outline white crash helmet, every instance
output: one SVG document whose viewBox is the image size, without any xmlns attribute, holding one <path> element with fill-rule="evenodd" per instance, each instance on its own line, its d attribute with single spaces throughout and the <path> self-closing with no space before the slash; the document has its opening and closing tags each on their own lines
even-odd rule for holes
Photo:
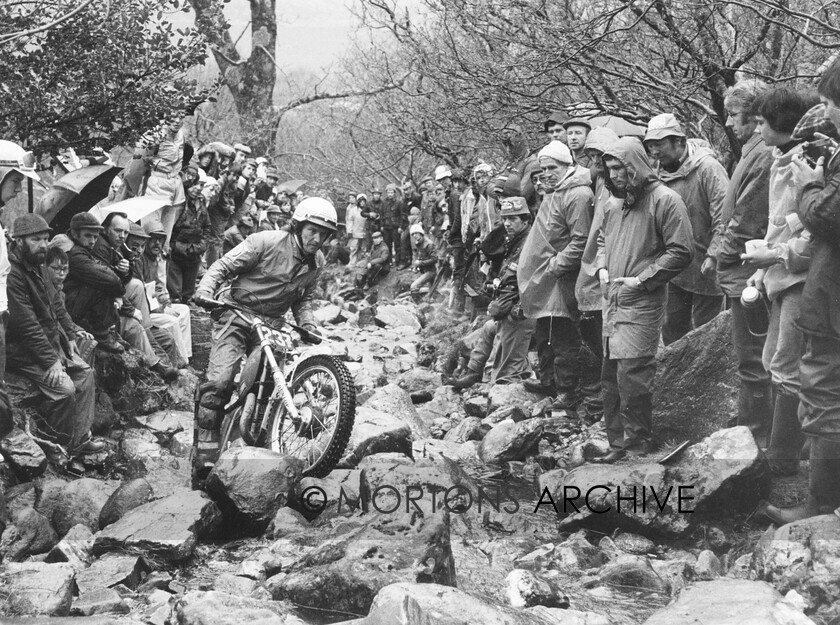
<svg viewBox="0 0 840 625">
<path fill-rule="evenodd" d="M 331 202 L 325 199 L 318 197 L 310 197 L 301 201 L 296 207 L 292 215 L 292 221 L 299 225 L 308 222 L 324 227 L 334 232 L 337 230 L 337 213 Z"/>
<path fill-rule="evenodd" d="M 421 224 L 417 223 L 418 224 L 412 224 L 409 229 L 410 235 L 418 234 L 425 235 L 425 232 L 423 227 Z"/>
<path fill-rule="evenodd" d="M 15 171 L 31 179 L 40 181 L 40 176 L 35 172 L 36 161 L 32 152 L 27 151 L 19 145 L 13 142 L 5 140 L 0 140 L 0 183 L 10 171 Z"/>
</svg>

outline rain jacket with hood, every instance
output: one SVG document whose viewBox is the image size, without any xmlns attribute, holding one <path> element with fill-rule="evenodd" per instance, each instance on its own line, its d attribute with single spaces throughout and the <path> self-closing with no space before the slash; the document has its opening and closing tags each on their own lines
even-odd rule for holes
<svg viewBox="0 0 840 625">
<path fill-rule="evenodd" d="M 594 193 L 595 201 L 593 218 L 585 248 L 581 260 L 581 269 L 575 287 L 575 294 L 580 312 L 601 311 L 603 297 L 598 278 L 596 274 L 597 242 L 598 234 L 602 225 L 606 202 L 615 201 L 606 185 L 604 177 L 596 174 L 593 168 L 590 168 L 590 175 L 594 182 Z M 612 129 L 599 127 L 593 129 L 587 136 L 585 147 L 605 152 L 620 138 Z"/>
<path fill-rule="evenodd" d="M 729 181 L 726 171 L 711 149 L 688 141 L 686 151 L 676 172 L 669 172 L 659 167 L 657 172 L 661 181 L 669 188 L 677 192 L 685 203 L 692 229 L 694 242 L 694 255 L 691 265 L 672 280 L 673 284 L 688 292 L 703 295 L 721 295 L 721 291 L 717 283 L 715 275 L 703 276 L 700 270 L 710 248 L 714 249 L 718 247 L 726 225 L 722 218 L 723 205 Z"/>
<path fill-rule="evenodd" d="M 346 230 L 350 237 L 360 239 L 364 239 L 366 235 L 366 220 L 363 216 L 361 210 L 355 202 L 347 205 L 345 220 L 346 222 Z"/>
<path fill-rule="evenodd" d="M 753 239 L 761 239 L 765 236 L 768 222 L 770 169 L 773 161 L 772 149 L 756 132 L 742 148 L 742 155 L 731 177 L 723 205 L 723 222 L 727 225 L 718 245 L 713 241 L 706 254 L 716 258 L 718 279 L 721 288 L 727 296 L 736 298 L 740 296 L 754 270 L 751 265 L 742 262 L 740 255 L 745 252 L 745 241 Z"/>
<path fill-rule="evenodd" d="M 524 315 L 528 318 L 557 317 L 576 318 L 578 313 L 574 291 L 582 256 L 590 229 L 594 206 L 594 198 L 589 170 L 578 166 L 573 166 L 554 192 L 546 194 L 535 218 L 535 222 L 522 248 L 517 276 Z"/>
<path fill-rule="evenodd" d="M 668 281 L 685 269 L 691 262 L 693 250 L 691 226 L 685 205 L 679 195 L 661 183 L 652 168 L 641 142 L 633 138 L 621 138 L 604 153 L 621 161 L 627 169 L 629 182 L 623 202 L 609 203 L 606 207 L 604 221 L 598 239 L 597 269 L 607 269 L 609 280 L 603 311 L 603 336 L 609 343 L 609 354 L 611 359 L 629 359 L 655 355 L 664 318 Z M 620 277 L 638 277 L 642 284 L 636 288 L 614 281 Z"/>
</svg>

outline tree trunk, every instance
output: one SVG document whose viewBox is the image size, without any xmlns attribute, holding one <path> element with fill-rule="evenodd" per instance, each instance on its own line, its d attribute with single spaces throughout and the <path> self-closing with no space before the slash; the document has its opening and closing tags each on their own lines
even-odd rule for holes
<svg viewBox="0 0 840 625">
<path fill-rule="evenodd" d="M 244 59 L 236 49 L 235 43 L 222 14 L 222 3 L 218 0 L 189 0 L 196 14 L 196 27 L 208 37 L 214 57 L 220 69 L 223 84 L 230 90 L 243 127 L 250 127 L 260 122 L 264 116 L 271 115 L 276 74 L 274 57 L 277 36 L 276 21 L 276 0 L 249 0 L 252 38 L 250 55 Z M 266 139 L 263 146 L 258 139 L 254 148 L 263 153 L 270 147 Z"/>
</svg>

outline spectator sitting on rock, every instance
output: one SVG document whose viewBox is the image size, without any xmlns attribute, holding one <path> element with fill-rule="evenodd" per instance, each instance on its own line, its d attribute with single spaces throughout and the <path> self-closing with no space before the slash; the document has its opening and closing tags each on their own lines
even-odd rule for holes
<svg viewBox="0 0 840 625">
<path fill-rule="evenodd" d="M 76 338 L 93 338 L 71 320 L 45 268 L 50 228 L 41 215 L 27 214 L 16 219 L 14 225 L 14 241 L 9 252 L 12 268 L 9 276 L 8 287 L 10 314 L 7 350 L 9 371 L 31 381 L 47 399 L 43 409 L 43 422 L 40 428 L 44 437 L 76 454 L 96 453 L 106 448 L 105 442 L 91 439 L 90 427 L 94 418 L 95 390 L 93 369 L 76 354 L 72 341 Z"/>
<path fill-rule="evenodd" d="M 413 255 L 414 259 L 412 265 L 413 270 L 422 274 L 418 278 L 411 283 L 410 288 L 412 295 L 418 295 L 421 287 L 426 284 L 433 282 L 436 274 L 437 256 L 437 252 L 435 244 L 431 239 L 427 238 L 421 224 L 415 223 L 410 226 L 410 236 L 412 237 Z"/>
<path fill-rule="evenodd" d="M 229 228 L 224 232 L 223 241 L 223 253 L 226 254 L 245 240 L 249 235 L 253 233 L 254 227 L 254 219 L 250 214 L 246 213 L 240 217 L 239 223 Z"/>
<path fill-rule="evenodd" d="M 373 246 L 364 272 L 356 278 L 356 285 L 357 296 L 362 297 L 364 294 L 364 289 L 375 285 L 381 278 L 388 274 L 390 270 L 389 265 L 391 254 L 389 248 L 385 245 L 382 233 L 376 230 L 372 235 Z"/>
</svg>

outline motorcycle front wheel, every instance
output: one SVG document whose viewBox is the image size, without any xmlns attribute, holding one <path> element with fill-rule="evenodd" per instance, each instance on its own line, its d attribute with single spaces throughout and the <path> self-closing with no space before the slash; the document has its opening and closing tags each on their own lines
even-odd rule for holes
<svg viewBox="0 0 840 625">
<path fill-rule="evenodd" d="M 268 424 L 266 447 L 278 453 L 298 458 L 304 462 L 304 476 L 323 477 L 330 473 L 343 455 L 351 434 L 355 417 L 355 388 L 352 377 L 344 363 L 331 355 L 316 355 L 305 359 L 298 366 L 289 388 L 300 419 L 293 420 L 283 404 L 279 404 Z"/>
</svg>

